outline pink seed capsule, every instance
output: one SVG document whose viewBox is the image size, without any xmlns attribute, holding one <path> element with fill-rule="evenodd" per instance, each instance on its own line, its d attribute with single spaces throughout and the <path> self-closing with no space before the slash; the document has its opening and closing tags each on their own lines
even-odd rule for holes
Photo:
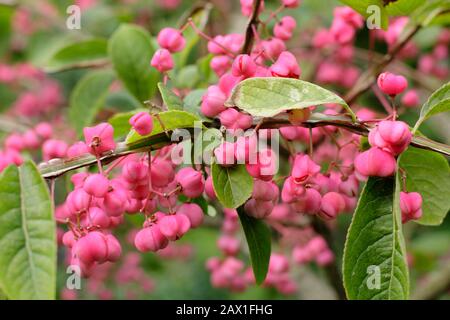
<svg viewBox="0 0 450 320">
<path fill-rule="evenodd" d="M 152 164 L 151 170 L 151 174 L 152 184 L 156 187 L 164 187 L 174 180 L 175 174 L 174 170 L 171 163 L 167 160 L 157 159 Z"/>
<path fill-rule="evenodd" d="M 121 246 L 118 240 L 111 234 L 109 234 L 105 236 L 108 249 L 107 260 L 111 262 L 115 262 L 115 261 L 119 260 L 120 256 L 121 256 L 122 250 Z"/>
<path fill-rule="evenodd" d="M 222 252 L 227 255 L 232 256 L 236 255 L 239 251 L 240 247 L 240 243 L 238 239 L 234 237 L 227 235 L 223 235 L 217 240 L 217 245 Z"/>
<path fill-rule="evenodd" d="M 321 208 L 322 198 L 320 194 L 316 189 L 312 188 L 307 188 L 304 194 L 296 198 L 292 204 L 292 207 L 296 212 L 310 215 L 317 214 Z"/>
<path fill-rule="evenodd" d="M 110 227 L 111 222 L 110 217 L 106 214 L 104 210 L 103 210 L 98 207 L 90 207 L 88 211 L 88 215 L 86 217 L 86 225 L 95 226 L 97 226 L 103 229 L 106 229 Z"/>
<path fill-rule="evenodd" d="M 34 129 L 37 135 L 41 137 L 41 139 L 47 140 L 45 139 L 50 139 L 53 133 L 53 130 L 50 124 L 45 122 L 42 122 L 38 124 Z"/>
<path fill-rule="evenodd" d="M 235 144 L 227 141 L 224 141 L 219 147 L 214 150 L 215 161 L 220 165 L 224 167 L 227 167 L 232 166 L 236 164 L 235 153 Z"/>
<path fill-rule="evenodd" d="M 250 56 L 246 54 L 242 54 L 237 56 L 233 62 L 232 67 L 232 72 L 233 76 L 238 77 L 243 77 L 248 78 L 252 77 L 255 73 L 257 68 L 256 64 Z"/>
<path fill-rule="evenodd" d="M 327 220 L 336 218 L 338 214 L 342 213 L 346 206 L 344 198 L 340 194 L 336 192 L 329 192 L 322 197 L 321 207 L 319 212 L 319 216 Z"/>
<path fill-rule="evenodd" d="M 150 226 L 142 229 L 135 235 L 134 243 L 137 249 L 142 252 L 155 252 L 168 246 L 168 240 L 160 231 L 159 225 L 154 224 Z"/>
<path fill-rule="evenodd" d="M 182 188 L 181 192 L 186 196 L 190 198 L 194 198 L 198 197 L 203 193 L 204 189 L 204 179 L 202 173 L 190 167 L 187 167 L 180 170 L 176 175 L 176 180 L 181 187 Z"/>
<path fill-rule="evenodd" d="M 154 54 L 151 60 L 151 66 L 155 68 L 160 72 L 163 73 L 172 70 L 174 67 L 174 63 L 173 58 L 170 52 L 166 49 L 158 49 Z"/>
<path fill-rule="evenodd" d="M 104 153 L 104 152 L 113 150 L 115 147 L 114 134 L 114 130 L 112 126 L 108 123 L 101 123 L 93 127 L 85 127 L 83 130 L 86 145 L 87 145 L 91 154 L 98 156 Z"/>
<path fill-rule="evenodd" d="M 227 97 L 223 91 L 217 86 L 209 86 L 206 93 L 203 97 L 201 106 L 201 110 L 204 115 L 211 118 L 216 116 L 220 113 L 226 109 L 224 105 Z"/>
<path fill-rule="evenodd" d="M 149 113 L 147 112 L 139 112 L 131 117 L 129 121 L 129 122 L 132 127 L 139 135 L 144 136 L 150 134 L 153 128 L 153 120 Z"/>
<path fill-rule="evenodd" d="M 83 262 L 87 264 L 90 264 L 94 262 L 102 263 L 107 261 L 108 248 L 106 238 L 104 234 L 98 231 L 93 231 L 78 240 L 74 247 L 76 256 Z"/>
<path fill-rule="evenodd" d="M 280 22 L 275 25 L 274 30 L 274 36 L 282 40 L 286 41 L 292 38 L 293 32 L 296 27 L 296 23 L 295 19 L 289 16 L 286 16 L 282 18 Z"/>
<path fill-rule="evenodd" d="M 114 189 L 106 193 L 104 197 L 103 205 L 106 212 L 110 217 L 117 217 L 121 215 L 125 212 L 128 197 L 126 190 L 121 188 L 114 188 Z"/>
<path fill-rule="evenodd" d="M 214 190 L 212 178 L 213 177 L 209 176 L 208 177 L 205 182 L 205 192 L 209 199 L 214 200 L 217 198 L 217 197 Z"/>
<path fill-rule="evenodd" d="M 87 145 L 83 142 L 82 141 L 78 141 L 69 147 L 67 151 L 67 155 L 65 155 L 69 158 L 73 158 L 78 157 L 82 155 L 87 154 L 89 153 L 89 149 Z"/>
<path fill-rule="evenodd" d="M 376 128 L 372 129 L 369 135 L 369 141 L 370 145 L 374 147 L 378 147 L 397 155 L 403 152 L 409 145 L 412 139 L 412 135 L 407 124 L 401 121 L 381 121 Z"/>
<path fill-rule="evenodd" d="M 272 201 L 259 201 L 252 198 L 248 200 L 244 207 L 246 214 L 253 217 L 257 219 L 261 219 L 265 218 L 270 215 L 274 207 L 274 202 Z"/>
<path fill-rule="evenodd" d="M 284 273 L 289 271 L 289 262 L 287 258 L 284 255 L 276 253 L 272 253 L 270 257 L 269 266 L 269 272 L 278 273 Z"/>
<path fill-rule="evenodd" d="M 405 223 L 410 220 L 417 220 L 421 218 L 422 214 L 422 197 L 420 193 L 414 192 L 406 193 L 408 192 L 400 192 L 400 206 L 402 214 L 402 222 Z"/>
<path fill-rule="evenodd" d="M 103 198 L 106 194 L 108 192 L 109 186 L 109 181 L 104 175 L 100 174 L 92 174 L 87 177 L 84 181 L 83 187 L 84 191 L 90 195 L 99 198 Z"/>
<path fill-rule="evenodd" d="M 311 158 L 307 155 L 299 153 L 295 157 L 292 171 L 291 175 L 293 178 L 295 183 L 299 184 L 302 183 L 306 183 L 309 179 L 315 175 L 320 172 L 320 166 L 310 159 Z"/>
<path fill-rule="evenodd" d="M 393 155 L 388 152 L 376 147 L 373 147 L 368 150 L 364 152 L 359 154 L 355 159 L 354 163 L 358 180 L 363 180 L 367 177 L 372 176 L 387 177 L 393 175 L 395 171 L 396 167 L 396 161 Z"/>
<path fill-rule="evenodd" d="M 299 78 L 301 73 L 301 70 L 296 59 L 294 55 L 288 51 L 283 51 L 279 56 L 277 60 L 270 68 L 272 76 L 276 77 Z"/>
<path fill-rule="evenodd" d="M 290 8 L 295 8 L 299 6 L 300 4 L 300 0 L 281 0 L 282 3 L 285 7 Z"/>
<path fill-rule="evenodd" d="M 158 224 L 160 228 L 161 233 L 170 240 L 173 241 L 180 239 L 191 227 L 190 221 L 186 215 L 180 214 L 182 215 L 167 215 L 158 221 Z"/>
<path fill-rule="evenodd" d="M 413 108 L 418 106 L 420 102 L 420 98 L 416 90 L 408 90 L 403 96 L 401 101 L 404 106 L 408 108 Z"/>
<path fill-rule="evenodd" d="M 173 53 L 176 52 L 182 51 L 185 47 L 186 41 L 182 34 L 179 30 L 172 28 L 163 28 L 159 33 L 157 39 L 158 44 L 163 48 Z"/>
<path fill-rule="evenodd" d="M 194 203 L 184 203 L 177 209 L 176 213 L 178 214 L 182 214 L 187 216 L 190 222 L 192 228 L 196 228 L 200 226 L 203 223 L 204 215 L 202 208 L 198 205 Z"/>
<path fill-rule="evenodd" d="M 397 75 L 387 72 L 380 74 L 377 81 L 378 86 L 384 93 L 388 95 L 393 96 L 397 95 L 403 92 L 406 88 L 408 84 L 406 79 L 402 76 L 401 75 Z"/>
<path fill-rule="evenodd" d="M 68 230 L 70 231 L 65 232 L 63 236 L 62 241 L 64 245 L 65 246 L 71 249 L 76 242 L 75 236 L 72 231 Z"/>
<path fill-rule="evenodd" d="M 91 196 L 85 192 L 82 188 L 78 188 L 70 192 L 68 196 L 67 195 L 66 203 L 70 212 L 74 214 L 80 212 L 84 211 L 88 209 L 91 201 Z"/>
</svg>

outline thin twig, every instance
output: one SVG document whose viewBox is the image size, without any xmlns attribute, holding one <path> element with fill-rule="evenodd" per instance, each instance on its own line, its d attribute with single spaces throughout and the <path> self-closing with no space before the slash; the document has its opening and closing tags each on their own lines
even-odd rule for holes
<svg viewBox="0 0 450 320">
<path fill-rule="evenodd" d="M 124 142 L 118 143 L 115 150 L 101 156 L 99 159 L 103 164 L 107 164 L 120 157 L 134 153 L 146 152 L 150 150 L 156 150 L 172 143 L 171 138 L 173 131 L 166 131 L 141 140 L 135 143 L 127 144 Z M 39 164 L 40 172 L 44 178 L 48 179 L 57 177 L 70 171 L 96 164 L 96 158 L 92 155 L 88 154 L 76 158 L 68 159 L 54 159 L 48 162 Z M 345 129 L 359 135 L 367 136 L 371 127 L 369 124 L 360 122 L 353 123 L 348 117 L 340 116 L 333 116 L 318 114 L 314 114 L 309 120 L 302 123 L 302 126 L 309 128 L 328 126 L 333 126 Z M 414 136 L 411 143 L 412 146 L 441 153 L 450 157 L 450 146 L 436 142 L 427 138 L 418 136 Z M 280 119 L 275 118 L 271 119 L 266 119 L 259 129 L 275 129 L 293 125 L 286 119 Z M 219 129 L 221 125 L 217 122 L 203 124 L 207 127 Z M 183 128 L 193 132 L 194 128 Z"/>
<path fill-rule="evenodd" d="M 253 31 L 257 29 L 259 23 L 259 19 L 258 17 L 260 8 L 262 1 L 263 0 L 255 0 L 253 4 L 253 9 L 252 14 L 247 25 L 245 36 L 245 41 L 241 52 L 244 54 L 250 54 L 253 46 L 254 38 L 255 35 Z"/>
</svg>

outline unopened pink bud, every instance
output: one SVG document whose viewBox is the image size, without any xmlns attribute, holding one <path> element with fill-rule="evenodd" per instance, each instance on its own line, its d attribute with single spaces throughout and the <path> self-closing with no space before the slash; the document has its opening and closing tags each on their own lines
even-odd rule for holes
<svg viewBox="0 0 450 320">
<path fill-rule="evenodd" d="M 190 167 L 187 167 L 180 170 L 176 175 L 176 181 L 178 182 L 182 189 L 181 191 L 186 197 L 193 198 L 199 197 L 204 191 L 204 179 L 202 173 Z"/>
<path fill-rule="evenodd" d="M 396 161 L 394 157 L 391 153 L 376 147 L 373 147 L 368 150 L 364 152 L 359 154 L 355 159 L 354 163 L 358 179 L 364 179 L 364 177 L 374 176 L 385 177 L 393 175 L 395 171 L 396 167 Z"/>
<path fill-rule="evenodd" d="M 186 42 L 182 34 L 179 30 L 172 28 L 163 28 L 159 33 L 157 39 L 159 45 L 163 48 L 173 53 L 178 52 L 184 49 Z"/>
<path fill-rule="evenodd" d="M 176 213 L 178 214 L 182 214 L 187 216 L 190 222 L 192 228 L 196 228 L 200 226 L 203 223 L 204 215 L 202 208 L 198 205 L 194 203 L 184 203 L 177 209 Z"/>
<path fill-rule="evenodd" d="M 422 197 L 420 193 L 414 192 L 406 193 L 408 192 L 400 192 L 400 207 L 402 214 L 402 222 L 405 223 L 410 220 L 417 220 L 421 218 L 422 214 Z"/>
<path fill-rule="evenodd" d="M 182 214 L 180 215 L 174 214 L 176 215 L 167 215 L 158 221 L 158 225 L 159 225 L 161 233 L 170 240 L 173 241 L 180 239 L 191 227 L 190 221 L 187 216 Z"/>
<path fill-rule="evenodd" d="M 393 96 L 397 95 L 403 92 L 406 88 L 408 84 L 406 79 L 402 76 L 401 75 L 397 75 L 387 72 L 380 74 L 377 81 L 378 86 L 384 93 L 388 95 Z"/>
<path fill-rule="evenodd" d="M 158 224 L 154 224 L 141 230 L 136 234 L 135 238 L 134 243 L 137 249 L 142 252 L 155 252 L 168 246 L 168 240 L 161 232 Z"/>
<path fill-rule="evenodd" d="M 339 193 L 335 192 L 329 192 L 322 197 L 321 207 L 319 213 L 319 214 L 322 218 L 327 220 L 336 218 L 338 214 L 342 213 L 346 206 L 344 198 Z"/>
<path fill-rule="evenodd" d="M 139 135 L 144 136 L 150 134 L 153 129 L 153 120 L 149 113 L 147 112 L 139 112 L 130 118 L 129 122 L 132 127 Z"/>
<path fill-rule="evenodd" d="M 99 198 L 103 198 L 106 194 L 108 191 L 109 185 L 109 181 L 104 175 L 100 174 L 92 174 L 85 179 L 83 186 L 84 191 L 85 191 L 92 196 Z"/>
<path fill-rule="evenodd" d="M 174 67 L 174 63 L 173 58 L 170 52 L 166 49 L 158 49 L 154 54 L 151 60 L 151 66 L 155 68 L 160 72 L 163 73 L 172 70 Z"/>
<path fill-rule="evenodd" d="M 419 106 L 420 100 L 419 96 L 416 90 L 408 90 L 404 95 L 401 100 L 402 104 L 406 107 L 411 108 Z"/>
<path fill-rule="evenodd" d="M 378 147 L 397 155 L 403 152 L 408 147 L 410 143 L 412 138 L 412 134 L 408 126 L 405 122 L 399 121 L 381 121 L 369 134 L 369 141 L 370 145 L 374 147 Z"/>
<path fill-rule="evenodd" d="M 78 157 L 82 155 L 87 154 L 89 153 L 89 149 L 87 145 L 83 142 L 82 141 L 78 141 L 69 147 L 67 151 L 67 157 L 69 158 L 73 158 Z"/>
</svg>

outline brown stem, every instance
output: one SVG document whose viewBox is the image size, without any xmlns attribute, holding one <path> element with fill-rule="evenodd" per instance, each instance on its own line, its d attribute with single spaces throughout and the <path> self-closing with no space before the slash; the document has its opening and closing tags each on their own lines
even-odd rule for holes
<svg viewBox="0 0 450 320">
<path fill-rule="evenodd" d="M 349 92 L 345 95 L 344 100 L 349 104 L 355 102 L 358 97 L 362 94 L 369 90 L 371 86 L 375 81 L 378 74 L 395 59 L 396 56 L 420 29 L 422 26 L 418 25 L 411 30 L 407 33 L 403 40 L 399 42 L 393 47 L 391 51 L 386 54 L 377 64 L 373 66 L 360 76 L 357 82 Z"/>
<path fill-rule="evenodd" d="M 241 53 L 246 54 L 250 54 L 253 46 L 254 38 L 255 35 L 253 31 L 257 29 L 259 23 L 258 14 L 259 16 L 259 11 L 262 1 L 263 0 L 255 0 L 253 4 L 253 9 L 252 14 L 247 25 L 245 36 L 245 40 Z"/>
<path fill-rule="evenodd" d="M 116 149 L 108 153 L 103 154 L 99 159 L 103 164 L 107 164 L 118 158 L 134 153 L 146 152 L 159 149 L 173 142 L 169 139 L 173 131 L 166 131 L 141 140 L 135 143 L 127 144 L 124 142 L 118 143 Z M 66 159 L 54 159 L 39 165 L 39 170 L 44 178 L 49 179 L 57 177 L 66 173 L 80 168 L 95 165 L 97 160 L 95 156 L 87 154 L 76 158 Z M 348 130 L 359 135 L 367 136 L 371 127 L 367 123 L 359 122 L 353 123 L 348 117 L 340 116 L 331 116 L 319 114 L 315 114 L 307 121 L 303 122 L 302 126 L 310 128 L 328 126 L 334 126 Z M 418 136 L 414 136 L 411 143 L 412 146 L 437 152 L 450 156 L 450 146 L 436 142 L 427 138 Z M 274 129 L 293 125 L 286 119 L 280 119 L 274 118 L 272 119 L 266 119 L 260 127 L 262 129 Z M 219 129 L 220 125 L 217 121 L 210 123 L 205 123 L 206 127 Z M 193 128 L 185 128 L 189 130 L 193 132 Z"/>
</svg>

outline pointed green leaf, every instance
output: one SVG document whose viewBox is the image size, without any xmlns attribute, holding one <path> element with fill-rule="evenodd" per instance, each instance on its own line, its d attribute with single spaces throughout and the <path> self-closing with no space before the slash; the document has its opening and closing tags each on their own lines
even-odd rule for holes
<svg viewBox="0 0 450 320">
<path fill-rule="evenodd" d="M 123 24 L 118 29 L 112 36 L 109 42 L 109 53 L 116 72 L 128 90 L 141 102 L 148 100 L 155 94 L 159 76 L 158 72 L 150 66 L 151 59 L 155 51 L 152 44 L 150 36 L 146 30 L 135 25 Z"/>
<path fill-rule="evenodd" d="M 133 130 L 131 130 L 126 140 L 126 144 L 133 144 L 139 142 L 139 141 L 157 134 L 164 132 L 164 130 L 160 123 L 162 123 L 166 131 L 177 129 L 186 128 L 192 128 L 201 121 L 199 118 L 192 114 L 184 111 L 174 110 L 162 112 L 158 114 L 159 120 L 158 120 L 157 116 L 153 115 L 153 129 L 150 135 L 144 136 L 146 137 L 141 136 Z"/>
<path fill-rule="evenodd" d="M 92 124 L 98 112 L 104 105 L 110 87 L 114 79 L 113 73 L 109 71 L 95 71 L 88 74 L 79 81 L 73 91 L 70 97 L 69 119 L 79 135 L 82 133 L 83 128 Z"/>
<path fill-rule="evenodd" d="M 235 106 L 254 116 L 267 117 L 272 117 L 280 113 L 288 110 L 299 109 L 330 103 L 335 103 L 344 106 L 351 115 L 354 116 L 350 108 L 343 99 L 330 91 L 311 83 L 302 80 L 283 78 L 251 78 L 241 82 L 234 88 L 230 98 L 227 102 L 227 106 Z"/>
<path fill-rule="evenodd" d="M 103 39 L 90 39 L 81 42 L 75 43 L 65 46 L 57 51 L 49 60 L 45 69 L 48 72 L 56 72 L 72 68 L 76 66 L 82 66 L 97 62 L 105 62 L 108 60 L 107 45 L 107 40 Z"/>
<path fill-rule="evenodd" d="M 357 299 L 380 300 L 387 299 L 392 300 L 408 298 L 409 290 L 409 278 L 402 232 L 401 215 L 399 205 L 399 198 L 400 186 L 393 177 L 386 178 L 370 177 L 367 182 L 361 194 L 348 232 L 344 251 L 343 268 L 344 286 L 349 299 Z"/>
<path fill-rule="evenodd" d="M 183 110 L 183 102 L 179 96 L 178 96 L 165 85 L 165 84 L 161 82 L 157 84 L 163 101 L 166 106 L 167 106 L 168 110 Z"/>
<path fill-rule="evenodd" d="M 130 131 L 132 128 L 130 124 L 129 123 L 129 119 L 138 112 L 147 111 L 146 109 L 141 108 L 133 111 L 121 113 L 118 113 L 112 116 L 108 121 L 113 127 L 114 129 L 114 137 L 117 138 L 126 136 Z"/>
<path fill-rule="evenodd" d="M 427 101 L 422 107 L 420 114 L 420 118 L 415 125 L 413 132 L 415 132 L 419 128 L 423 121 L 424 121 L 433 115 L 444 112 L 450 111 L 450 82 L 448 82 L 432 94 Z"/>
<path fill-rule="evenodd" d="M 399 167 L 405 171 L 406 175 L 406 187 L 408 192 L 419 192 L 423 199 L 422 209 L 423 215 L 421 219 L 414 222 L 426 225 L 440 225 L 450 209 L 450 168 L 447 159 L 442 155 L 431 151 L 410 147 L 399 157 Z"/>
<path fill-rule="evenodd" d="M 386 10 L 389 15 L 392 16 L 407 16 L 409 15 L 426 2 L 426 0 L 398 0 L 391 2 L 386 6 Z"/>
<path fill-rule="evenodd" d="M 271 235 L 270 230 L 262 220 L 248 216 L 241 206 L 238 210 L 239 217 L 244 231 L 250 254 L 253 272 L 256 282 L 258 285 L 263 283 L 266 277 L 268 270 L 271 253 Z"/>
<path fill-rule="evenodd" d="M 339 1 L 349 6 L 366 18 L 373 14 L 369 7 L 372 6 L 376 6 L 380 11 L 381 27 L 386 30 L 388 27 L 389 21 L 389 17 L 386 11 L 383 0 L 341 0 Z"/>
<path fill-rule="evenodd" d="M 24 163 L 21 167 L 11 166 L 6 169 L 0 177 L 0 287 L 9 299 L 54 299 L 56 290 L 56 229 L 50 197 L 47 186 L 33 163 L 29 161 Z"/>
<path fill-rule="evenodd" d="M 251 196 L 253 189 L 253 179 L 247 171 L 245 165 L 240 164 L 230 167 L 224 167 L 218 164 L 213 163 L 211 168 L 213 181 L 213 186 L 217 197 L 224 207 L 229 208 L 236 208 L 244 204 Z"/>
</svg>

